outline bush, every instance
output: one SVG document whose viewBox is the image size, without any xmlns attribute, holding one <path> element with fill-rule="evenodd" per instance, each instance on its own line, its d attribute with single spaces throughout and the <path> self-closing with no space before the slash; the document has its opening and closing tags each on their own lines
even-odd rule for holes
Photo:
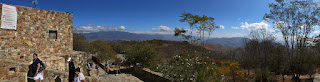
<svg viewBox="0 0 320 82">
<path fill-rule="evenodd" d="M 137 44 L 133 44 L 135 45 L 128 47 L 130 48 L 127 48 L 125 56 L 126 58 L 126 63 L 130 64 L 131 65 L 135 65 L 136 63 L 140 63 L 141 65 L 146 67 L 150 66 L 152 62 L 156 56 L 155 54 L 155 50 L 148 44 L 143 43 L 139 43 Z"/>
<path fill-rule="evenodd" d="M 221 62 L 221 66 L 219 68 L 220 73 L 224 76 L 223 81 L 228 82 L 232 81 L 234 82 L 245 79 L 245 77 L 244 70 L 240 69 L 240 64 L 236 62 L 227 61 L 225 62 Z"/>
<path fill-rule="evenodd" d="M 168 60 L 168 64 L 162 65 L 165 67 L 161 68 L 164 70 L 162 71 L 165 75 L 165 76 L 173 81 L 180 81 L 184 82 L 199 81 L 199 82 L 214 81 L 219 82 L 220 80 L 220 74 L 217 67 L 210 58 L 202 58 L 198 53 L 189 51 L 182 51 L 184 50 L 180 51 L 180 54 L 176 55 L 170 59 Z"/>
<path fill-rule="evenodd" d="M 104 60 L 108 60 L 112 59 L 112 61 L 115 57 L 117 53 L 114 51 L 113 50 L 110 45 L 109 45 L 106 43 L 102 41 L 96 41 L 92 42 L 88 45 L 90 45 L 89 50 L 89 52 L 94 54 L 98 54 L 99 58 L 100 59 Z"/>
</svg>

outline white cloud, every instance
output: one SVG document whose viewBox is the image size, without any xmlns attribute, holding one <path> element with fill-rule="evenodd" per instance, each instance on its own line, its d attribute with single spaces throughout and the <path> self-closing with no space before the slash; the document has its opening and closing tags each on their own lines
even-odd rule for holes
<svg viewBox="0 0 320 82">
<path fill-rule="evenodd" d="M 276 32 L 276 29 L 269 29 L 269 32 L 274 33 Z"/>
<path fill-rule="evenodd" d="M 263 21 L 259 23 L 255 23 L 249 24 L 247 22 L 243 23 L 242 22 L 240 27 L 243 29 L 246 29 L 250 31 L 253 30 L 257 30 L 261 29 L 268 30 L 269 25 L 265 22 Z"/>
<path fill-rule="evenodd" d="M 146 31 L 142 32 L 138 31 L 135 31 L 130 33 L 144 34 L 152 34 L 150 35 L 157 34 L 162 34 L 169 35 L 173 35 L 175 33 L 172 31 L 155 31 L 157 32 L 153 31 Z"/>
<path fill-rule="evenodd" d="M 281 33 L 275 33 L 277 34 L 273 34 L 273 36 L 276 40 L 280 41 L 284 41 L 283 37 Z"/>
<path fill-rule="evenodd" d="M 320 32 L 320 31 L 314 31 L 313 33 L 319 34 Z"/>
<path fill-rule="evenodd" d="M 123 26 L 121 26 L 120 25 L 119 30 L 125 30 L 127 29 Z"/>
<path fill-rule="evenodd" d="M 152 28 L 153 31 L 171 31 L 172 29 L 166 26 L 160 25 L 162 26 L 160 26 L 156 28 Z"/>
<path fill-rule="evenodd" d="M 108 26 L 110 27 L 105 26 L 101 26 L 100 25 L 96 26 L 87 26 L 75 27 L 74 30 L 75 32 L 88 33 L 93 32 L 108 31 L 122 31 L 126 30 L 126 27 L 124 26 L 117 27 L 113 26 Z"/>
<path fill-rule="evenodd" d="M 220 25 L 220 28 L 222 29 L 226 28 L 222 25 Z"/>
<path fill-rule="evenodd" d="M 198 34 L 202 32 L 200 30 L 196 30 L 196 34 L 197 32 Z"/>
<path fill-rule="evenodd" d="M 248 34 L 236 33 L 221 33 L 223 34 L 219 33 L 215 33 L 210 37 L 219 38 L 224 38 L 222 37 L 226 38 L 237 37 L 243 37 L 247 35 Z"/>
<path fill-rule="evenodd" d="M 174 31 L 170 28 L 166 26 L 160 25 L 160 26 L 156 28 L 152 28 L 151 27 L 152 31 L 145 31 L 143 32 L 139 31 L 133 32 L 131 33 L 145 34 L 160 34 L 173 35 L 174 33 Z"/>
<path fill-rule="evenodd" d="M 231 28 L 235 29 L 239 29 L 239 27 L 237 27 L 231 26 Z"/>
</svg>

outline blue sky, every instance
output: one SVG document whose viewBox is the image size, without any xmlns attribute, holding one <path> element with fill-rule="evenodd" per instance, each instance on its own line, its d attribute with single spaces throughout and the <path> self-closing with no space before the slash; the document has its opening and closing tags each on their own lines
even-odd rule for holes
<svg viewBox="0 0 320 82">
<path fill-rule="evenodd" d="M 221 28 L 214 31 L 213 37 L 234 37 L 243 36 L 249 33 L 251 29 L 260 28 L 267 28 L 272 29 L 271 25 L 263 21 L 262 17 L 269 11 L 268 4 L 274 1 L 272 0 L 38 0 L 39 4 L 38 4 L 37 8 L 48 10 L 67 12 L 73 13 L 73 23 L 74 27 L 82 28 L 82 30 L 94 30 L 93 32 L 106 28 L 115 30 L 119 30 L 137 33 L 153 33 L 168 34 L 172 34 L 175 27 L 184 28 L 188 28 L 187 23 L 183 23 L 179 22 L 180 17 L 181 13 L 185 12 L 189 12 L 193 14 L 200 15 L 206 15 L 215 18 L 216 25 L 223 25 L 224 29 Z M 29 7 L 33 7 L 32 0 L 1 0 L 0 2 L 15 5 L 25 6 Z"/>
</svg>

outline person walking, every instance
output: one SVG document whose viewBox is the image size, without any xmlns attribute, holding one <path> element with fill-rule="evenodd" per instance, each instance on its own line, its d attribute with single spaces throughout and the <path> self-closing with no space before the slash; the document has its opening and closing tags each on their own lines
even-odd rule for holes
<svg viewBox="0 0 320 82">
<path fill-rule="evenodd" d="M 67 61 L 68 61 L 69 65 L 69 82 L 73 82 L 74 81 L 75 73 L 75 67 L 71 57 L 69 57 Z"/>
<path fill-rule="evenodd" d="M 91 66 L 89 62 L 88 61 L 87 59 L 87 72 L 89 77 L 90 75 L 90 70 Z"/>
<path fill-rule="evenodd" d="M 30 65 L 32 65 L 33 73 L 35 74 L 34 78 L 35 82 L 39 82 L 40 79 L 40 81 L 44 79 L 43 78 L 42 70 L 40 70 L 41 65 L 42 61 L 36 56 L 38 56 L 35 52 L 33 55 L 33 63 Z"/>
<path fill-rule="evenodd" d="M 108 74 L 110 69 L 110 68 L 108 63 L 107 62 L 105 66 L 105 70 Z"/>
</svg>

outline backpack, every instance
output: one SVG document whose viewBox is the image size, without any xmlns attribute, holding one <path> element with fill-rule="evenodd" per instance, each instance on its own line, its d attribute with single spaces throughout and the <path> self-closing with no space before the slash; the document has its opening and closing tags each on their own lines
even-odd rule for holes
<svg viewBox="0 0 320 82">
<path fill-rule="evenodd" d="M 41 72 L 46 68 L 43 62 L 41 60 L 40 65 L 40 67 L 38 72 L 40 73 Z"/>
</svg>

